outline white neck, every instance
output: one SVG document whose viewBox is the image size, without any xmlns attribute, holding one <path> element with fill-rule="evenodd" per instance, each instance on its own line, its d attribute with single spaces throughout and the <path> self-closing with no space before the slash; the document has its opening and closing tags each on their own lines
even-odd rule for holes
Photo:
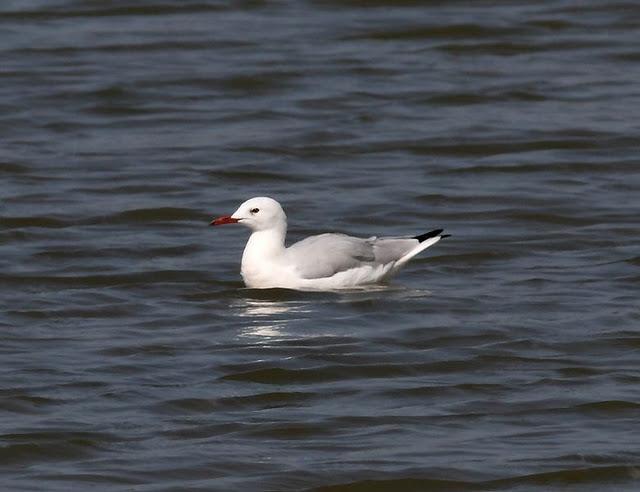
<svg viewBox="0 0 640 492">
<path fill-rule="evenodd" d="M 250 248 L 259 251 L 261 256 L 269 257 L 275 254 L 279 254 L 284 248 L 286 229 L 287 228 L 274 228 L 266 230 L 258 231 L 253 232 L 250 237 L 245 248 L 245 251 Z"/>
<path fill-rule="evenodd" d="M 286 223 L 281 227 L 276 227 L 266 230 L 254 231 L 251 235 L 245 247 L 242 261 L 244 265 L 247 261 L 251 263 L 265 261 L 274 260 L 284 252 L 285 247 Z"/>
<path fill-rule="evenodd" d="M 246 245 L 243 253 L 241 271 L 245 284 L 249 287 L 261 287 L 269 283 L 275 273 L 273 269 L 278 269 L 284 256 L 285 250 L 285 246 L 286 224 L 283 227 L 253 232 Z"/>
</svg>

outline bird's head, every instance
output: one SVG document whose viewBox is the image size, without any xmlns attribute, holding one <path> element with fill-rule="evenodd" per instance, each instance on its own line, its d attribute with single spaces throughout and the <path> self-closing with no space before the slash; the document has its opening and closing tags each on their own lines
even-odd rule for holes
<svg viewBox="0 0 640 492">
<path fill-rule="evenodd" d="M 274 199 L 267 197 L 256 197 L 248 200 L 241 204 L 237 210 L 232 215 L 219 217 L 212 221 L 210 225 L 216 226 L 220 225 L 236 223 L 249 227 L 253 232 L 272 229 L 286 227 L 286 216 L 280 204 Z"/>
</svg>

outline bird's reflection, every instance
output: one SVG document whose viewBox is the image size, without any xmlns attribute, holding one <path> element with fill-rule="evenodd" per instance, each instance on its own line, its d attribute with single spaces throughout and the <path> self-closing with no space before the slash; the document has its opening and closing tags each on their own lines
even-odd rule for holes
<svg viewBox="0 0 640 492">
<path fill-rule="evenodd" d="M 302 337 L 309 333 L 305 328 L 311 326 L 303 320 L 318 317 L 318 313 L 325 313 L 324 317 L 339 318 L 340 306 L 349 305 L 356 307 L 370 308 L 372 302 L 400 300 L 408 300 L 412 298 L 422 298 L 431 294 L 427 291 L 411 289 L 400 286 L 374 286 L 367 289 L 361 288 L 347 291 L 314 293 L 272 289 L 263 291 L 245 290 L 246 296 L 233 301 L 231 307 L 243 321 L 237 336 L 241 338 L 251 338 L 255 343 L 265 344 Z M 318 325 L 313 323 L 313 335 L 318 336 Z"/>
<path fill-rule="evenodd" d="M 262 300 L 244 299 L 245 306 L 243 311 L 241 311 L 241 316 L 252 317 L 261 317 L 284 314 L 295 311 L 295 306 L 292 304 L 287 302 L 267 301 Z"/>
<path fill-rule="evenodd" d="M 310 311 L 305 307 L 305 303 L 289 301 L 263 300 L 246 298 L 238 301 L 236 306 L 239 316 L 245 318 L 247 322 L 237 335 L 242 338 L 251 338 L 260 343 L 270 343 L 274 341 L 300 336 L 290 332 L 289 326 L 293 321 L 300 319 L 299 315 Z"/>
</svg>

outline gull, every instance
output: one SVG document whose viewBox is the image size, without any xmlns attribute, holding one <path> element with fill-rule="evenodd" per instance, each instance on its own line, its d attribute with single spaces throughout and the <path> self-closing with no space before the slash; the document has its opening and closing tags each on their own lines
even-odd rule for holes
<svg viewBox="0 0 640 492">
<path fill-rule="evenodd" d="M 439 229 L 412 237 L 378 237 L 360 238 L 338 233 L 327 233 L 308 237 L 286 248 L 287 217 L 280 203 L 270 197 L 255 197 L 243 202 L 232 215 L 222 216 L 213 220 L 210 225 L 240 224 L 249 228 L 252 232 L 245 246 L 241 264 L 241 274 L 246 286 L 253 289 L 284 288 L 298 290 L 328 290 L 351 289 L 385 282 L 419 253 L 446 237 Z"/>
</svg>

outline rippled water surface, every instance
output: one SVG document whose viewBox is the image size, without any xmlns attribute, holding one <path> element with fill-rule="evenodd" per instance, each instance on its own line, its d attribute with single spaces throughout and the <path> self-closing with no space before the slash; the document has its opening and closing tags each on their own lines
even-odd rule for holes
<svg viewBox="0 0 640 492">
<path fill-rule="evenodd" d="M 639 3 L 583 1 L 527 2 L 314 1 L 6 0 L 0 4 L 0 194 L 0 296 L 0 472 L 4 490 L 261 491 L 456 491 L 639 490 L 640 336 L 638 325 L 640 178 Z M 413 261 L 389 288 L 343 294 L 243 289 L 238 266 L 247 232 L 241 228 L 209 228 L 211 217 L 233 212 L 241 201 L 255 195 L 271 195 L 286 205 L 292 240 L 330 229 L 364 236 L 416 234 L 441 227 L 453 235 Z"/>
</svg>

